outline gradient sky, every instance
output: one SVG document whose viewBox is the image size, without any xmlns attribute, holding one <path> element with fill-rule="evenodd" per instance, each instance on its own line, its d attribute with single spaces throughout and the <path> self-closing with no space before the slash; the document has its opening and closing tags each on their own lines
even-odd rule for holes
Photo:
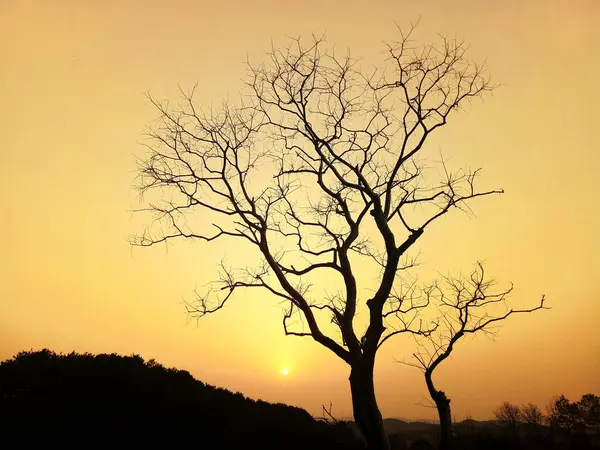
<svg viewBox="0 0 600 450">
<path fill-rule="evenodd" d="M 237 94 L 246 56 L 257 58 L 286 36 L 326 32 L 329 41 L 367 59 L 380 56 L 382 40 L 396 38 L 394 21 L 403 26 L 421 17 L 418 35 L 430 40 L 439 32 L 464 38 L 471 46 L 470 57 L 486 61 L 490 73 L 503 85 L 483 102 L 475 101 L 431 142 L 458 164 L 483 167 L 482 187 L 503 187 L 507 194 L 474 203 L 475 219 L 456 213 L 438 223 L 418 244 L 426 270 L 467 270 L 480 258 L 498 279 L 515 282 L 514 305 L 533 305 L 544 292 L 552 309 L 506 322 L 494 342 L 482 336 L 459 344 L 453 357 L 438 371 L 437 382 L 450 396 L 455 417 L 487 418 L 502 401 L 545 405 L 553 395 L 563 393 L 573 400 L 587 392 L 600 393 L 600 214 L 599 209 L 600 119 L 600 3 L 594 0 L 316 1 L 190 1 L 0 0 L 0 157 L 0 191 L 2 248 L 0 262 L 0 360 L 22 350 L 47 347 L 57 351 L 137 353 L 167 365 L 189 370 L 198 379 L 255 397 L 302 406 L 315 415 L 332 400 L 334 415 L 351 415 L 347 366 L 307 338 L 284 337 L 276 301 L 255 293 L 237 296 L 226 309 L 197 323 L 189 323 L 181 303 L 196 287 L 210 281 L 220 256 L 235 249 L 180 242 L 173 246 L 131 250 L 127 240 L 146 222 L 128 211 L 138 205 L 132 184 L 144 126 L 157 116 L 142 94 L 148 90 L 158 98 L 176 98 L 178 83 L 186 88 L 198 81 L 198 99 L 206 104 Z M 410 341 L 397 340 L 383 348 L 377 360 L 376 383 L 381 410 L 386 417 L 431 418 L 435 411 L 418 405 L 427 394 L 420 371 L 392 362 L 408 354 Z M 279 373 L 284 366 L 290 369 L 287 378 Z"/>
</svg>

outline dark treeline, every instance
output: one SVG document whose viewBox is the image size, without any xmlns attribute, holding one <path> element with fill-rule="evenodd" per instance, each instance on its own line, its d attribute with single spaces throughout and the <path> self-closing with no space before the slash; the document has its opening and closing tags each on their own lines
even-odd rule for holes
<svg viewBox="0 0 600 450">
<path fill-rule="evenodd" d="M 42 440 L 47 444 L 54 440 L 59 443 L 84 439 L 81 443 L 85 449 L 94 440 L 112 440 L 111 448 L 119 448 L 119 442 L 134 441 L 136 447 L 143 444 L 156 443 L 157 439 L 168 438 L 169 448 L 175 442 L 196 448 L 249 449 L 343 449 L 356 448 L 357 443 L 352 432 L 344 423 L 330 424 L 316 420 L 301 408 L 252 400 L 243 395 L 205 384 L 195 379 L 186 371 L 166 368 L 152 360 L 146 362 L 139 356 L 121 356 L 114 354 L 57 354 L 48 350 L 33 352 L 22 352 L 12 359 L 0 364 L 0 431 L 1 435 L 0 448 L 14 448 L 3 444 L 10 440 L 11 444 Z"/>
<path fill-rule="evenodd" d="M 450 448 L 454 450 L 477 450 L 481 449 L 498 450 L 520 449 L 525 450 L 541 450 L 600 449 L 600 397 L 592 394 L 584 394 L 579 401 L 571 401 L 563 395 L 556 397 L 547 405 L 545 414 L 538 406 L 531 403 L 524 405 L 516 405 L 505 402 L 494 411 L 495 420 L 479 421 L 469 419 L 453 424 L 453 437 Z M 440 430 L 439 424 L 419 422 L 406 422 L 393 419 L 386 419 L 386 428 L 391 435 L 390 439 L 393 449 L 402 450 L 411 448 L 434 449 L 439 442 Z"/>
<path fill-rule="evenodd" d="M 252 400 L 240 394 L 206 384 L 193 378 L 187 371 L 164 367 L 152 360 L 146 362 L 139 356 L 121 356 L 114 354 L 57 354 L 48 350 L 21 352 L 13 358 L 0 364 L 0 448 L 26 448 L 28 443 L 60 444 L 63 448 L 70 443 L 87 449 L 102 441 L 113 448 L 166 445 L 170 448 L 177 444 L 192 448 L 253 449 L 363 449 L 354 424 L 345 422 L 317 420 L 301 408 Z M 467 420 L 455 423 L 454 448 L 467 450 L 474 449 L 506 450 L 513 449 L 581 450 L 599 448 L 600 398 L 587 393 L 578 401 L 572 402 L 562 395 L 549 404 L 546 415 L 535 405 L 516 406 L 505 402 L 495 411 L 496 421 Z M 387 419 L 385 424 L 393 450 L 432 449 L 437 445 L 440 425 Z"/>
</svg>

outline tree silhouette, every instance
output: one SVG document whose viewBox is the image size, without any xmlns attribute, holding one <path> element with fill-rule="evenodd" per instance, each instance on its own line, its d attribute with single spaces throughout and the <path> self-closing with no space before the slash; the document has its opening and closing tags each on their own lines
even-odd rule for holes
<svg viewBox="0 0 600 450">
<path fill-rule="evenodd" d="M 584 394 L 577 404 L 578 411 L 585 426 L 589 427 L 598 432 L 600 432 L 600 397 L 590 393 Z"/>
<path fill-rule="evenodd" d="M 528 403 L 528 404 L 521 407 L 521 419 L 524 423 L 529 425 L 535 428 L 539 428 L 545 422 L 545 418 L 542 412 L 538 406 L 532 403 Z"/>
<path fill-rule="evenodd" d="M 476 189 L 477 170 L 450 170 L 442 160 L 441 172 L 426 166 L 423 161 L 426 140 L 469 101 L 490 91 L 493 87 L 480 66 L 465 58 L 466 46 L 461 42 L 441 37 L 437 43 L 416 46 L 411 38 L 414 26 L 397 41 L 386 44 L 388 56 L 383 67 L 367 74 L 349 54 L 339 55 L 317 36 L 307 45 L 300 39 L 293 39 L 285 49 L 273 48 L 265 64 L 248 64 L 247 83 L 236 107 L 226 103 L 217 111 L 203 109 L 194 101 L 194 91 L 183 93 L 183 106 L 172 107 L 149 97 L 161 116 L 160 124 L 150 128 L 147 155 L 139 161 L 139 193 L 156 192 L 142 209 L 155 217 L 147 229 L 132 244 L 146 247 L 179 238 L 208 242 L 230 238 L 253 250 L 262 262 L 256 265 L 232 268 L 222 262 L 218 281 L 188 304 L 188 312 L 197 318 L 220 310 L 240 288 L 261 288 L 284 303 L 283 326 L 286 335 L 309 336 L 348 364 L 354 418 L 370 450 L 390 448 L 375 395 L 373 376 L 376 353 L 383 343 L 401 333 L 428 334 L 415 318 L 427 302 L 414 303 L 402 295 L 400 272 L 415 265 L 407 251 L 442 217 L 455 208 L 467 211 L 470 200 L 503 191 Z M 370 263 L 380 271 L 375 287 L 367 297 L 359 287 L 356 274 Z M 361 332 L 356 318 L 359 310 L 366 307 L 367 323 Z M 319 275 L 327 276 L 327 288 L 314 289 Z"/>
<path fill-rule="evenodd" d="M 494 415 L 499 422 L 509 428 L 514 436 L 516 436 L 518 429 L 520 423 L 522 418 L 522 414 L 521 407 L 517 405 L 514 405 L 508 402 L 504 402 L 503 404 L 494 411 Z"/>
<path fill-rule="evenodd" d="M 466 336 L 481 332 L 492 336 L 498 324 L 514 314 L 529 313 L 545 308 L 543 295 L 538 306 L 527 309 L 508 308 L 506 304 L 507 298 L 512 291 L 512 285 L 506 289 L 498 291 L 492 291 L 496 283 L 493 279 L 486 279 L 485 269 L 482 263 L 478 263 L 472 273 L 467 277 L 444 277 L 441 281 L 437 281 L 420 290 L 415 287 L 411 288 L 411 299 L 425 297 L 426 303 L 431 303 L 437 306 L 439 313 L 436 325 L 429 333 L 416 337 L 420 349 L 413 354 L 414 362 L 400 361 L 405 364 L 416 367 L 423 371 L 429 394 L 437 409 L 440 421 L 440 449 L 451 449 L 453 437 L 450 400 L 444 391 L 437 388 L 433 380 L 434 371 L 451 356 L 458 341 Z"/>
<path fill-rule="evenodd" d="M 590 393 L 583 395 L 581 399 L 577 402 L 571 402 L 563 395 L 553 399 L 547 409 L 548 415 L 548 421 L 551 427 L 567 430 L 578 431 L 584 431 L 587 429 L 596 433 L 600 433 L 600 397 Z"/>
</svg>

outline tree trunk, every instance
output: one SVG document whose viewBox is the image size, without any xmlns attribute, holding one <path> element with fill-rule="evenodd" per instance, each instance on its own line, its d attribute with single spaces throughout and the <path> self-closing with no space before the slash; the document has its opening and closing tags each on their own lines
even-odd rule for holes
<svg viewBox="0 0 600 450">
<path fill-rule="evenodd" d="M 350 383 L 353 408 L 354 419 L 366 443 L 367 450 L 390 450 L 390 446 L 388 438 L 383 425 L 383 419 L 376 402 L 373 377 L 373 364 L 366 364 L 360 362 L 352 365 L 349 379 Z"/>
<path fill-rule="evenodd" d="M 448 399 L 443 391 L 438 391 L 438 393 L 435 400 L 440 422 L 440 435 L 439 450 L 449 450 L 453 448 L 453 442 L 452 421 L 451 414 L 450 399 Z"/>
<path fill-rule="evenodd" d="M 432 400 L 435 402 L 440 422 L 440 440 L 438 448 L 441 450 L 448 450 L 452 449 L 454 444 L 453 440 L 452 419 L 451 414 L 450 399 L 446 396 L 445 392 L 435 388 L 432 378 L 432 373 L 436 366 L 432 366 L 425 371 L 425 378 L 427 387 Z"/>
</svg>

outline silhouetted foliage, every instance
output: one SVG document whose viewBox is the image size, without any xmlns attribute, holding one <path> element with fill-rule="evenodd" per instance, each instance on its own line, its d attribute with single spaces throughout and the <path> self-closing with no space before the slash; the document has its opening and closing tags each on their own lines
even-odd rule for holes
<svg viewBox="0 0 600 450">
<path fill-rule="evenodd" d="M 97 439 L 129 439 L 138 443 L 151 443 L 160 438 L 168 438 L 169 443 L 192 444 L 198 448 L 283 449 L 334 448 L 338 449 L 357 448 L 357 443 L 350 428 L 344 423 L 329 425 L 316 420 L 301 408 L 252 400 L 240 394 L 205 384 L 195 379 L 186 371 L 166 368 L 152 360 L 146 362 L 139 356 L 121 356 L 114 354 L 57 354 L 48 350 L 18 353 L 13 359 L 0 363 L 0 446 L 9 439 L 41 438 L 47 444 L 57 438 L 62 444 L 67 437 L 82 436 L 87 443 Z"/>
<path fill-rule="evenodd" d="M 564 395 L 561 395 L 553 400 L 548 407 L 548 420 L 550 425 L 555 428 L 569 429 L 573 429 L 576 427 L 578 414 L 577 410 L 577 406 L 575 403 L 571 403 Z"/>
<path fill-rule="evenodd" d="M 584 394 L 577 404 L 577 410 L 580 417 L 585 426 L 593 428 L 597 430 L 600 426 L 600 397 L 592 394 Z"/>
<path fill-rule="evenodd" d="M 600 397 L 590 393 L 583 395 L 579 402 L 570 402 L 563 394 L 553 400 L 548 407 L 548 421 L 551 427 L 573 431 L 585 432 L 587 430 L 598 433 L 600 430 Z"/>
</svg>

